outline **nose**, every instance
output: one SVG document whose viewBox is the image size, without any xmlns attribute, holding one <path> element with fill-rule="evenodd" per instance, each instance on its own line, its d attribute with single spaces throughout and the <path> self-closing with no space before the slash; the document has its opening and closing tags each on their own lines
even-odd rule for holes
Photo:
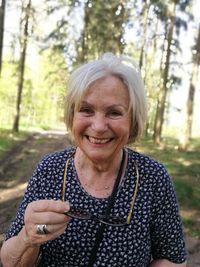
<svg viewBox="0 0 200 267">
<path fill-rule="evenodd" d="M 92 129 L 99 133 L 105 132 L 107 129 L 108 128 L 107 121 L 104 115 L 102 114 L 95 114 L 94 118 L 93 116 L 92 125 Z"/>
</svg>

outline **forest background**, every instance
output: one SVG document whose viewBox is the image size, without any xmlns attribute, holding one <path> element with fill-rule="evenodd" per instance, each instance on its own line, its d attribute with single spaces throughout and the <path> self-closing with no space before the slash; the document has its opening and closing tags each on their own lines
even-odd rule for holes
<svg viewBox="0 0 200 267">
<path fill-rule="evenodd" d="M 15 134 L 24 131 L 32 132 L 38 129 L 64 128 L 63 119 L 63 112 L 64 98 L 67 92 L 66 81 L 73 68 L 85 61 L 99 57 L 104 52 L 123 53 L 135 59 L 142 73 L 148 98 L 148 120 L 142 143 L 138 145 L 138 149 L 152 155 L 166 164 L 172 174 L 176 178 L 175 183 L 182 209 L 182 214 L 185 226 L 188 226 L 193 235 L 200 237 L 200 174 L 199 170 L 200 158 L 199 154 L 200 144 L 200 122 L 199 118 L 200 110 L 199 102 L 200 96 L 199 72 L 200 58 L 200 9 L 198 0 L 111 0 L 107 1 L 92 0 L 1 0 L 0 15 L 0 134 L 11 132 Z"/>
<path fill-rule="evenodd" d="M 0 33 L 0 95 L 1 99 L 0 106 L 0 126 L 11 128 L 16 132 L 21 128 L 40 127 L 53 127 L 63 122 L 63 100 L 66 93 L 66 80 L 73 67 L 89 59 L 97 58 L 104 52 L 109 51 L 119 54 L 123 53 L 134 58 L 142 72 L 147 92 L 149 108 L 146 134 L 151 136 L 158 145 L 164 135 L 179 135 L 179 147 L 186 148 L 191 137 L 196 137 L 200 135 L 200 123 L 198 119 L 199 109 L 198 101 L 200 94 L 198 83 L 198 78 L 200 59 L 200 34 L 198 10 L 198 1 L 178 0 L 161 1 L 157 0 L 125 0 L 121 1 L 115 0 L 106 1 L 82 0 L 33 0 L 1 0 Z"/>
</svg>

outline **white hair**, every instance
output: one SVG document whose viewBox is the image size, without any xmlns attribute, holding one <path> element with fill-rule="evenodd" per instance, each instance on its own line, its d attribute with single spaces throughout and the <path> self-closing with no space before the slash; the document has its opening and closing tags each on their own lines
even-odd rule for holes
<svg viewBox="0 0 200 267">
<path fill-rule="evenodd" d="M 128 57 L 123 55 L 117 56 L 111 53 L 104 53 L 100 59 L 91 61 L 82 65 L 75 70 L 71 75 L 68 82 L 68 93 L 66 98 L 65 107 L 65 122 L 68 129 L 71 133 L 75 106 L 80 106 L 82 100 L 85 94 L 92 83 L 97 80 L 107 76 L 112 75 L 117 77 L 121 79 L 124 84 L 125 84 L 129 94 L 129 109 L 132 113 L 132 122 L 131 126 L 129 142 L 132 142 L 139 138 L 145 125 L 146 119 L 147 108 L 145 91 L 143 81 L 139 69 L 134 61 Z"/>
</svg>

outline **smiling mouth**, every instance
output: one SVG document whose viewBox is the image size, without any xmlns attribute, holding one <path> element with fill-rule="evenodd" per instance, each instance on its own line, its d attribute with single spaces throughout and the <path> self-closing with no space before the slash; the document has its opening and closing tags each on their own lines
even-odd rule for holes
<svg viewBox="0 0 200 267">
<path fill-rule="evenodd" d="M 87 138 L 91 143 L 96 144 L 105 144 L 111 141 L 113 139 L 111 138 L 103 138 L 99 139 L 101 138 L 96 138 L 88 136 L 87 137 Z"/>
</svg>

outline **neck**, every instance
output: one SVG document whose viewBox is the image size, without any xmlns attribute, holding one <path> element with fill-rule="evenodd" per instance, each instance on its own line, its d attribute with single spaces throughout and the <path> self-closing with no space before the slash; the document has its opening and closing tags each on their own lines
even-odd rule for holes
<svg viewBox="0 0 200 267">
<path fill-rule="evenodd" d="M 109 162 L 104 162 L 98 163 L 94 162 L 87 157 L 78 147 L 77 149 L 74 161 L 75 162 L 75 166 L 78 177 L 79 180 L 81 184 L 87 192 L 96 197 L 106 197 L 110 195 L 120 168 L 122 157 L 122 150 L 117 156 L 114 161 L 107 163 Z"/>
<path fill-rule="evenodd" d="M 118 172 L 119 168 L 122 158 L 123 150 L 122 150 L 113 158 L 109 160 L 107 159 L 100 161 L 96 161 L 90 158 L 85 154 L 83 152 L 80 148 L 77 148 L 74 159 L 75 161 L 75 166 L 79 168 L 80 169 L 88 169 L 92 170 L 92 171 L 100 174 L 100 175 L 104 173 L 111 173 L 115 174 Z"/>
</svg>

